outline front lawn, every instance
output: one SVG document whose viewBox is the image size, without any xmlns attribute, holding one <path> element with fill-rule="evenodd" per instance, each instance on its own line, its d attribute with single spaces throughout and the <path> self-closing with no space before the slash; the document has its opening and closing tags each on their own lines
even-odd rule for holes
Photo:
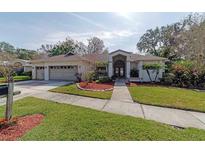
<svg viewBox="0 0 205 154">
<path fill-rule="evenodd" d="M 40 113 L 46 115 L 42 123 L 27 133 L 22 137 L 18 140 L 72 140 L 116 140 L 114 141 L 123 140 L 188 140 L 205 140 L 205 131 L 197 129 L 190 128 L 186 129 L 177 129 L 170 126 L 166 125 L 156 122 L 128 116 L 124 116 L 105 112 L 98 111 L 86 108 L 80 107 L 64 104 L 60 104 L 44 100 L 31 97 L 27 97 L 14 103 L 14 116 L 22 116 L 27 115 L 36 114 Z M 0 117 L 4 116 L 4 107 L 0 106 Z"/>
<path fill-rule="evenodd" d="M 61 86 L 51 90 L 49 91 L 54 92 L 68 94 L 78 95 L 83 96 L 96 98 L 105 99 L 110 99 L 112 95 L 112 91 L 91 91 L 81 90 L 77 88 L 76 84 L 71 84 L 73 85 L 69 85 Z"/>
<path fill-rule="evenodd" d="M 14 76 L 14 80 L 15 82 L 22 81 L 31 80 L 31 77 L 29 76 Z M 0 77 L 0 83 L 5 83 L 6 82 L 5 79 L 6 78 Z"/>
<path fill-rule="evenodd" d="M 155 86 L 143 85 L 136 85 L 138 86 L 134 86 L 128 87 L 132 97 L 134 101 L 144 104 L 148 104 L 152 105 L 169 107 L 182 109 L 198 111 L 205 112 L 205 92 L 199 92 L 192 90 L 178 88 L 170 87 Z"/>
</svg>

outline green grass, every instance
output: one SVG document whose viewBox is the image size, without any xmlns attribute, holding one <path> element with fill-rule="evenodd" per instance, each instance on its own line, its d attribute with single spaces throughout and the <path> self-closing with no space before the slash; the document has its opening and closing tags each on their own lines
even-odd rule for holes
<svg viewBox="0 0 205 154">
<path fill-rule="evenodd" d="M 31 77 L 27 76 L 14 76 L 14 81 L 16 82 L 20 81 L 31 80 Z M 6 78 L 0 77 L 0 83 L 5 83 L 6 82 L 5 79 Z"/>
<path fill-rule="evenodd" d="M 54 92 L 68 94 L 78 95 L 83 96 L 96 98 L 105 99 L 110 99 L 112 95 L 112 91 L 91 91 L 81 90 L 77 88 L 76 84 L 71 84 L 73 85 L 69 85 L 61 86 L 51 90 L 49 91 Z"/>
<path fill-rule="evenodd" d="M 128 116 L 125 116 L 98 111 L 86 108 L 80 107 L 64 104 L 60 104 L 44 100 L 31 97 L 28 97 L 23 99 L 16 102 L 13 107 L 14 116 L 20 116 L 33 114 L 40 113 L 46 115 L 42 123 L 28 132 L 21 138 L 18 140 L 205 140 L 205 131 L 197 129 L 190 128 L 186 129 L 177 129 L 167 125 L 161 124 L 157 122 L 146 120 L 140 118 L 136 118 Z M 4 107 L 0 106 L 0 115 L 3 116 L 4 112 Z"/>
<path fill-rule="evenodd" d="M 175 108 L 190 110 L 196 111 L 205 112 L 205 93 L 203 92 L 199 92 L 192 90 L 183 89 L 170 87 L 152 86 L 140 86 L 142 85 L 138 86 L 129 87 L 129 90 L 134 101 L 144 104 L 148 104 L 152 105 L 168 107 Z"/>
</svg>

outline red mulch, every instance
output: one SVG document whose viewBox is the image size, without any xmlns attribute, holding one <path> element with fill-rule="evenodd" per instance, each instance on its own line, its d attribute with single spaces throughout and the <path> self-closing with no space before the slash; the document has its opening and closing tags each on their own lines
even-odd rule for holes
<svg viewBox="0 0 205 154">
<path fill-rule="evenodd" d="M 15 124 L 11 125 L 3 126 L 0 128 L 0 140 L 7 141 L 12 141 L 16 140 L 20 137 L 21 137 L 27 132 L 33 128 L 41 123 L 44 117 L 42 114 L 36 114 L 32 115 L 29 115 L 21 117 L 14 118 L 17 119 Z"/>
<path fill-rule="evenodd" d="M 102 90 L 109 89 L 113 88 L 113 84 L 114 86 L 113 82 L 107 83 L 94 83 L 96 82 L 89 83 L 85 82 L 82 82 L 78 85 L 81 87 L 85 89 L 98 90 Z"/>
</svg>

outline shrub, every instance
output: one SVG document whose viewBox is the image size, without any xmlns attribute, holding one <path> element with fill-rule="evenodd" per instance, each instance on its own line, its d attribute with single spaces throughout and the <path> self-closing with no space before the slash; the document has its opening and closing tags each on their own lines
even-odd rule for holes
<svg viewBox="0 0 205 154">
<path fill-rule="evenodd" d="M 166 73 L 161 80 L 161 83 L 167 85 L 172 85 L 174 81 L 175 77 L 176 76 L 172 73 Z"/>
<path fill-rule="evenodd" d="M 193 66 L 191 62 L 187 61 L 179 61 L 175 63 L 172 66 L 172 72 L 175 76 L 174 83 L 175 86 L 184 87 L 188 87 L 192 86 L 192 81 L 191 83 L 192 76 L 192 72 L 191 74 L 193 67 Z"/>
<path fill-rule="evenodd" d="M 205 82 L 198 84 L 198 88 L 200 89 L 204 89 L 205 91 Z"/>
<path fill-rule="evenodd" d="M 13 76 L 17 76 L 17 73 L 15 72 L 14 71 Z"/>
<path fill-rule="evenodd" d="M 180 60 L 182 61 L 178 61 L 171 65 L 170 73 L 166 73 L 162 79 L 162 84 L 171 85 L 180 87 L 197 88 L 203 88 L 205 79 L 205 70 L 202 70 L 205 68 L 198 68 L 195 64 L 190 61 Z"/>
<path fill-rule="evenodd" d="M 112 75 L 111 80 L 115 80 L 116 78 L 116 76 L 114 75 Z"/>
<path fill-rule="evenodd" d="M 86 80 L 86 81 L 91 82 L 93 81 L 95 76 L 95 72 L 87 72 L 85 76 Z"/>
<path fill-rule="evenodd" d="M 19 75 L 22 76 L 27 76 L 32 77 L 32 71 L 28 71 L 30 72 L 23 72 Z"/>
<path fill-rule="evenodd" d="M 104 83 L 113 81 L 107 76 L 101 76 L 103 77 L 99 77 L 99 83 Z"/>
</svg>

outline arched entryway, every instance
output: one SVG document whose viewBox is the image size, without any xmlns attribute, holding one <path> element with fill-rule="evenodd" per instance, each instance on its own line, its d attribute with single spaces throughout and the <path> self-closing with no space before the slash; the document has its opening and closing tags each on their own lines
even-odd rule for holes
<svg viewBox="0 0 205 154">
<path fill-rule="evenodd" d="M 114 64 L 114 75 L 119 78 L 121 78 L 125 77 L 125 62 L 122 60 L 117 60 Z"/>
</svg>

